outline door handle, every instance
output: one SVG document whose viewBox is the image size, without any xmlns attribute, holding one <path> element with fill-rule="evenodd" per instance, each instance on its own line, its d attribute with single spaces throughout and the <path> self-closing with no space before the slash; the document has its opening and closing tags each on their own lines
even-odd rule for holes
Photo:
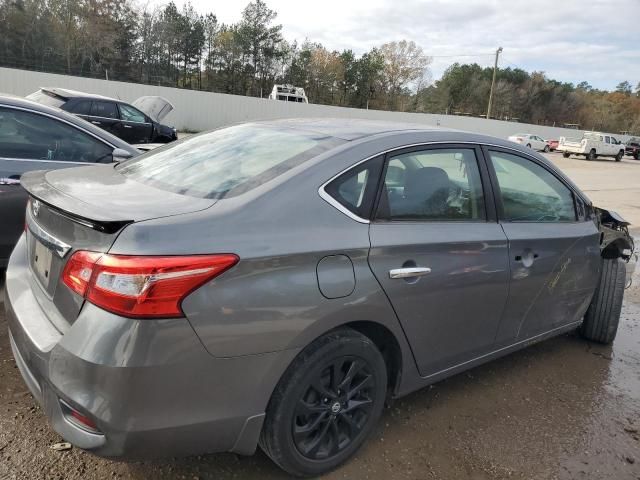
<svg viewBox="0 0 640 480">
<path fill-rule="evenodd" d="M 533 255 L 525 255 L 524 257 L 520 255 L 516 255 L 514 260 L 520 262 L 526 260 L 527 257 L 533 257 L 533 259 L 537 259 L 539 255 L 537 253 L 533 253 Z"/>
<path fill-rule="evenodd" d="M 393 269 L 389 271 L 389 277 L 392 279 L 402 279 L 407 278 L 420 277 L 431 273 L 431 269 L 427 267 L 412 267 L 406 268 Z"/>
<path fill-rule="evenodd" d="M 128 125 L 124 125 L 124 128 L 130 129 L 134 127 Z"/>
<path fill-rule="evenodd" d="M 523 266 L 528 268 L 532 266 L 534 262 L 539 256 L 537 253 L 535 253 L 529 249 L 525 249 L 525 251 L 520 255 L 515 256 L 515 262 L 522 262 Z"/>
<path fill-rule="evenodd" d="M 92 124 L 99 125 L 102 123 L 98 121 L 91 121 Z"/>
</svg>

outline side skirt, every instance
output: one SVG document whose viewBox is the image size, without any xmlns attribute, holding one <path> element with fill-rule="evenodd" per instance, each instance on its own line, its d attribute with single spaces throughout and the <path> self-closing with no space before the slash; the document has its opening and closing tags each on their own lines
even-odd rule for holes
<svg viewBox="0 0 640 480">
<path fill-rule="evenodd" d="M 419 380 L 409 385 L 405 385 L 398 390 L 393 398 L 399 398 L 420 389 L 444 379 L 506 355 L 522 349 L 539 342 L 562 334 L 576 329 L 582 322 L 582 320 L 553 329 L 549 331 L 529 338 L 501 348 L 475 358 L 424 377 L 419 377 Z"/>
</svg>

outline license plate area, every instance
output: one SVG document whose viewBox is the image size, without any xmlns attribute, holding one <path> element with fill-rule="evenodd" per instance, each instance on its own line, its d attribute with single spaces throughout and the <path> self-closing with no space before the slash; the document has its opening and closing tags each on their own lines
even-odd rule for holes
<svg viewBox="0 0 640 480">
<path fill-rule="evenodd" d="M 49 249 L 37 239 L 34 238 L 34 248 L 32 258 L 32 268 L 38 280 L 46 290 L 48 290 L 52 275 L 51 268 L 52 270 L 53 255 L 51 250 Z"/>
</svg>

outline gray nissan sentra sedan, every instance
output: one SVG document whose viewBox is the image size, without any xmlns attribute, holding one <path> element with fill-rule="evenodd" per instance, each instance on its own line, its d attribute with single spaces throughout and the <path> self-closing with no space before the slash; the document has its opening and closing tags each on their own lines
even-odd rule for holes
<svg viewBox="0 0 640 480">
<path fill-rule="evenodd" d="M 25 231 L 11 257 L 6 280 L 6 306 L 13 352 L 23 377 L 56 431 L 75 446 L 108 457 L 142 457 L 226 451 L 252 455 L 258 445 L 282 468 L 295 475 L 317 475 L 349 459 L 372 432 L 386 402 L 441 379 L 546 338 L 578 328 L 587 339 L 607 343 L 615 338 L 625 284 L 625 267 L 634 247 L 625 222 L 616 213 L 596 208 L 578 188 L 539 154 L 494 137 L 408 125 L 346 120 L 288 120 L 238 125 L 195 136 L 122 163 L 25 174 L 21 182 L 30 195 Z"/>
</svg>

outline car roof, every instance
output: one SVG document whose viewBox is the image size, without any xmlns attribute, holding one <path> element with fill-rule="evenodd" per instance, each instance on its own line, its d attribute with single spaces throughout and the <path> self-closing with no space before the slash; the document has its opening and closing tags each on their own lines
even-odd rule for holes
<svg viewBox="0 0 640 480">
<path fill-rule="evenodd" d="M 97 94 L 82 92 L 74 90 L 62 88 L 54 87 L 41 87 L 41 90 L 45 91 L 50 92 L 58 96 L 63 97 L 67 99 L 74 98 L 86 98 L 106 100 L 112 101 L 119 102 L 120 100 L 105 96 Z"/>
<path fill-rule="evenodd" d="M 288 119 L 265 121 L 255 123 L 318 133 L 348 141 L 357 140 L 366 137 L 393 132 L 422 131 L 438 131 L 438 127 L 421 124 L 348 118 L 293 118 Z"/>
<path fill-rule="evenodd" d="M 37 102 L 16 96 L 4 94 L 0 94 L 0 106 L 14 107 L 44 114 L 57 118 L 85 130 L 117 148 L 120 148 L 137 155 L 140 152 L 132 146 L 117 137 L 102 129 L 97 127 L 86 121 L 59 108 L 41 104 Z"/>
<path fill-rule="evenodd" d="M 588 200 L 585 194 L 558 168 L 547 158 L 525 146 L 497 137 L 453 129 L 447 127 L 431 126 L 422 124 L 356 119 L 301 118 L 297 119 L 276 120 L 250 123 L 265 125 L 276 126 L 324 134 L 345 140 L 349 143 L 375 141 L 384 136 L 384 141 L 389 147 L 388 151 L 403 148 L 412 145 L 445 144 L 468 143 L 474 145 L 485 145 L 504 148 L 508 151 L 513 151 L 527 157 L 533 157 L 541 164 L 561 178 L 576 191 L 581 193 L 584 198 Z M 335 147 L 339 149 L 344 147 Z"/>
<path fill-rule="evenodd" d="M 426 143 L 444 141 L 448 143 L 465 142 L 493 145 L 518 150 L 529 155 L 534 154 L 531 149 L 497 137 L 444 127 L 405 122 L 394 122 L 352 118 L 348 119 L 342 118 L 294 118 L 288 119 L 248 122 L 257 125 L 265 125 L 323 134 L 350 142 L 380 136 L 390 137 L 412 133 L 420 134 Z M 551 164 L 542 156 L 535 153 L 536 158 L 546 163 Z"/>
</svg>

